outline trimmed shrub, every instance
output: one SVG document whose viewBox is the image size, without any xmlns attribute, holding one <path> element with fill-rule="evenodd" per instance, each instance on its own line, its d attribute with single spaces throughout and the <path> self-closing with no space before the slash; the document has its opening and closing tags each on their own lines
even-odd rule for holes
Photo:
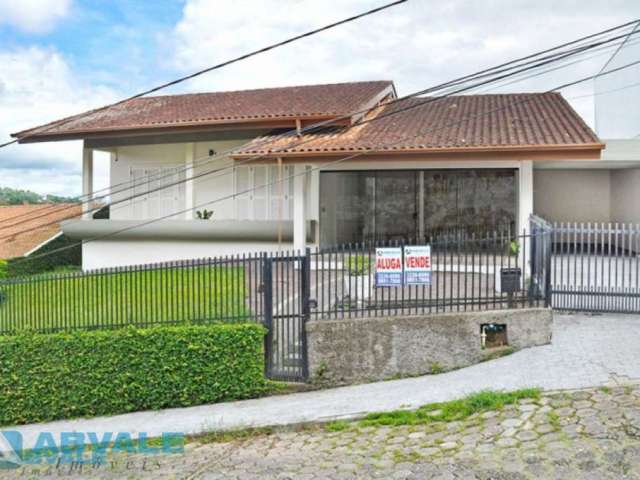
<svg viewBox="0 0 640 480">
<path fill-rule="evenodd" d="M 43 273 L 52 271 L 59 267 L 74 266 L 80 267 L 82 264 L 82 249 L 81 244 L 77 241 L 72 240 L 64 235 L 61 235 L 48 243 L 27 257 L 16 257 L 8 260 L 7 265 L 7 276 L 12 277 L 18 277 Z M 63 248 L 66 250 L 57 251 L 55 254 L 44 256 L 39 256 Z"/>
<path fill-rule="evenodd" d="M 49 334 L 26 333 L 0 337 L 0 424 L 9 425 L 48 421 L 59 419 L 117 414 L 136 411 L 188 406 L 254 397 L 266 392 L 267 383 L 264 377 L 264 328 L 257 324 L 213 324 L 196 326 L 163 326 L 144 329 L 128 328 L 110 331 L 83 331 Z"/>
</svg>

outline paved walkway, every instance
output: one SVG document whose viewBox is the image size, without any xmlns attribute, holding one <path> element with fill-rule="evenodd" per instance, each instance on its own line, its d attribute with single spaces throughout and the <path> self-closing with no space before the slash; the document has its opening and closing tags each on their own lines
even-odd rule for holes
<svg viewBox="0 0 640 480">
<path fill-rule="evenodd" d="M 502 358 L 444 374 L 383 382 L 236 402 L 154 412 L 143 412 L 104 418 L 57 422 L 20 427 L 15 429 L 23 433 L 25 449 L 32 446 L 36 436 L 40 431 L 59 432 L 77 431 L 106 432 L 146 432 L 150 435 L 179 431 L 190 435 L 209 431 L 292 424 L 362 416 L 368 412 L 418 407 L 428 403 L 451 400 L 482 389 L 511 390 L 527 387 L 539 387 L 545 390 L 574 389 L 616 383 L 616 379 L 640 379 L 640 316 L 623 315 L 590 316 L 581 315 L 556 315 L 552 345 L 523 350 Z"/>
<path fill-rule="evenodd" d="M 372 479 L 423 480 L 532 480 L 545 479 L 640 480 L 640 386 L 627 386 L 545 394 L 539 398 L 524 399 L 500 409 L 478 412 L 465 419 L 451 422 L 425 421 L 411 425 L 385 426 L 341 423 L 340 430 L 320 427 L 233 439 L 218 443 L 195 442 L 188 445 L 184 454 L 145 456 L 122 453 L 110 455 L 98 462 L 74 465 L 66 464 L 25 466 L 13 471 L 0 471 L 0 479 L 21 478 L 176 479 L 234 479 L 323 480 Z"/>
</svg>

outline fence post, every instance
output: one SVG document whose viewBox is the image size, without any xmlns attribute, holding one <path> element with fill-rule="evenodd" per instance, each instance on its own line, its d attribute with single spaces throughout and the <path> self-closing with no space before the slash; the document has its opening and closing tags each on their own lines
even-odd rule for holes
<svg viewBox="0 0 640 480">
<path fill-rule="evenodd" d="M 265 376 L 269 377 L 271 372 L 273 349 L 273 276 L 273 259 L 266 253 L 264 253 L 262 262 L 263 300 L 264 309 L 263 313 L 264 319 L 264 325 L 267 330 L 265 338 Z"/>
<path fill-rule="evenodd" d="M 546 228 L 543 230 L 544 240 L 544 260 L 545 264 L 544 269 L 545 301 L 544 305 L 547 309 L 552 306 L 551 267 L 552 269 L 552 232 L 551 228 Z"/>
<path fill-rule="evenodd" d="M 307 380 L 309 375 L 308 354 L 308 348 L 306 326 L 310 316 L 311 270 L 311 252 L 310 248 L 306 248 L 304 256 L 302 260 L 301 277 L 301 320 L 301 328 L 302 370 L 302 375 L 305 380 Z"/>
</svg>

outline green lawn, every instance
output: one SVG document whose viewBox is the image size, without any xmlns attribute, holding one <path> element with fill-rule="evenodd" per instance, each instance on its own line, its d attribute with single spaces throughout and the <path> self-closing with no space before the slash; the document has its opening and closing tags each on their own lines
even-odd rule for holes
<svg viewBox="0 0 640 480">
<path fill-rule="evenodd" d="M 251 313 L 245 302 L 245 270 L 241 267 L 196 267 L 95 274 L 40 275 L 18 281 L 0 281 L 0 331 L 11 331 L 23 329 L 51 329 L 85 327 L 116 326 L 131 324 L 142 325 L 169 322 L 192 322 L 216 320 L 233 321 L 246 319 Z"/>
</svg>

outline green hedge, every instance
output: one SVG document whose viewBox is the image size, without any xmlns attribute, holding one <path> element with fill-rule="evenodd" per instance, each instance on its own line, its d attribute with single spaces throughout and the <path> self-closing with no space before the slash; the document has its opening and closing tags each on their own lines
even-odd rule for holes
<svg viewBox="0 0 640 480">
<path fill-rule="evenodd" d="M 0 337 L 0 425 L 22 424 L 68 418 L 116 414 L 144 410 L 189 406 L 258 396 L 265 391 L 263 342 L 265 331 L 259 324 L 214 324 L 201 326 L 166 326 L 143 329 L 129 328 L 112 331 L 91 331 L 49 334 L 23 333 L 18 335 Z"/>
</svg>

